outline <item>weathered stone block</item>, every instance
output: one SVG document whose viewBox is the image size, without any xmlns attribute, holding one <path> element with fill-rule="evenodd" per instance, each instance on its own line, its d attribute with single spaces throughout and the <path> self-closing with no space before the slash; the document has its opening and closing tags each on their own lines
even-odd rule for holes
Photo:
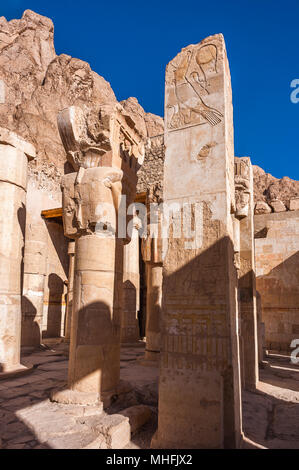
<svg viewBox="0 0 299 470">
<path fill-rule="evenodd" d="M 295 211 L 299 210 L 299 198 L 292 198 L 291 200 L 290 198 L 289 209 L 291 211 Z"/>
<path fill-rule="evenodd" d="M 258 201 L 255 206 L 255 214 L 263 214 L 270 213 L 272 212 L 271 208 L 266 202 L 262 201 Z"/>
<path fill-rule="evenodd" d="M 280 212 L 286 211 L 286 208 L 283 202 L 279 200 L 273 200 L 269 202 L 271 203 L 270 204 L 273 209 L 273 211 L 277 213 Z"/>
</svg>

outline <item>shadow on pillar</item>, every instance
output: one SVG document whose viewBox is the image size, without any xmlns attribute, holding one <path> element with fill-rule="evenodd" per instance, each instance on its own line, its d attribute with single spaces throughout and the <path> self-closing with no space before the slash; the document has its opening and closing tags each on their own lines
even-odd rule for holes
<svg viewBox="0 0 299 470">
<path fill-rule="evenodd" d="M 141 240 L 139 237 L 139 265 L 140 281 L 139 304 L 138 318 L 139 328 L 139 332 L 140 338 L 144 338 L 146 334 L 146 303 L 147 295 L 146 272 L 146 266 L 143 260 L 141 250 Z"/>
<path fill-rule="evenodd" d="M 259 361 L 258 355 L 259 341 L 259 329 L 257 309 L 256 288 L 255 289 L 256 281 L 255 271 L 251 270 L 238 279 L 238 303 L 240 327 L 240 353 L 241 375 L 242 386 L 248 390 L 255 390 L 259 379 L 259 371 L 258 367 Z"/>
<path fill-rule="evenodd" d="M 241 438 L 241 397 L 239 367 L 239 343 L 237 331 L 237 300 L 236 295 L 237 275 L 233 260 L 233 245 L 229 237 L 225 236 L 211 244 L 211 239 L 218 231 L 217 221 L 212 221 L 209 236 L 205 233 L 203 244 L 209 242 L 209 246 L 197 254 L 184 248 L 184 240 L 178 241 L 169 249 L 164 270 L 162 303 L 158 425 L 157 433 L 152 442 L 152 448 L 238 448 Z M 186 254 L 187 264 L 182 264 L 182 259 L 173 255 L 176 250 Z M 165 275 L 168 266 L 172 270 L 171 274 Z"/>
<path fill-rule="evenodd" d="M 39 346 L 41 339 L 41 330 L 40 326 L 36 320 L 35 322 L 37 311 L 35 307 L 32 303 L 26 296 L 22 295 L 21 302 L 22 319 L 21 336 L 21 346 Z"/>
<path fill-rule="evenodd" d="M 66 335 L 67 325 L 67 320 L 68 322 L 67 315 L 68 304 L 67 291 L 63 297 L 64 298 L 65 310 L 65 315 L 64 319 L 63 332 L 64 336 Z M 68 281 L 64 281 L 64 285 L 68 286 L 67 285 Z"/>
<path fill-rule="evenodd" d="M 22 206 L 18 209 L 17 214 L 18 220 L 21 230 L 23 239 L 22 254 L 21 262 L 20 279 L 20 295 L 22 294 L 23 290 L 24 267 L 24 261 L 25 241 L 25 236 L 26 216 L 26 208 L 24 204 L 22 202 Z"/>
<path fill-rule="evenodd" d="M 111 272 L 94 271 L 94 277 L 89 275 L 90 271 L 77 271 L 75 264 L 75 271 L 73 305 L 73 312 L 71 330 L 68 383 L 67 388 L 52 394 L 52 399 L 62 403 L 93 404 L 100 400 L 105 408 L 110 405 L 118 394 L 120 374 L 120 339 L 123 301 L 123 240 L 116 239 L 115 250 L 115 271 Z M 76 246 L 76 253 L 80 248 Z"/>
<path fill-rule="evenodd" d="M 123 307 L 122 311 L 123 319 L 122 317 L 121 340 L 122 343 L 133 343 L 139 340 L 139 330 L 137 306 L 137 291 L 135 286 L 130 280 L 126 280 L 123 284 Z"/>
<path fill-rule="evenodd" d="M 48 278 L 49 298 L 48 302 L 47 325 L 47 329 L 43 333 L 43 337 L 47 338 L 54 337 L 61 337 L 62 308 L 62 301 L 64 289 L 64 281 L 55 273 L 51 273 Z"/>
<path fill-rule="evenodd" d="M 114 390 L 119 380 L 119 324 L 113 320 L 113 315 L 108 305 L 103 302 L 94 302 L 85 306 L 78 311 L 78 323 L 76 339 L 76 352 L 75 363 L 71 369 L 70 379 L 72 389 L 80 391 L 84 391 L 88 389 L 96 391 L 99 390 L 100 394 Z"/>
<path fill-rule="evenodd" d="M 150 293 L 147 300 L 148 303 L 147 306 L 146 329 L 146 336 L 145 359 L 152 361 L 159 361 L 159 355 L 161 347 L 161 289 L 157 286 L 155 286 L 150 289 Z"/>
<path fill-rule="evenodd" d="M 46 224 L 48 232 L 56 252 L 62 267 L 65 274 L 65 277 L 67 280 L 68 276 L 69 260 L 67 252 L 69 251 L 67 249 L 69 240 L 64 236 L 63 231 L 63 227 L 61 223 L 56 221 L 58 219 L 53 219 L 53 221 L 50 219 L 46 219 Z"/>
</svg>

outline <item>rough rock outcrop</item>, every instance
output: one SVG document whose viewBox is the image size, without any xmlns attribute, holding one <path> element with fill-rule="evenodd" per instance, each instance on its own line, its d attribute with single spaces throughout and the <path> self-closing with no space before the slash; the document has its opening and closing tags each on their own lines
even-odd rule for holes
<svg viewBox="0 0 299 470">
<path fill-rule="evenodd" d="M 126 111 L 131 115 L 138 127 L 141 132 L 148 137 L 151 137 L 163 134 L 164 132 L 164 121 L 162 117 L 155 115 L 151 113 L 146 113 L 135 97 L 131 97 L 126 100 L 120 102 Z"/>
<path fill-rule="evenodd" d="M 281 179 L 276 178 L 270 174 L 265 172 L 260 166 L 253 165 L 254 183 L 254 197 L 255 203 L 262 201 L 270 205 L 275 212 L 274 206 L 280 207 L 279 211 L 290 209 L 290 200 L 299 196 L 299 181 L 292 180 L 288 177 L 284 177 Z M 282 208 L 284 204 L 285 208 Z"/>
<path fill-rule="evenodd" d="M 266 202 L 262 201 L 257 201 L 255 205 L 255 214 L 259 215 L 260 214 L 265 214 L 270 213 L 272 212 L 271 208 Z"/>
<path fill-rule="evenodd" d="M 116 97 L 109 83 L 91 69 L 88 63 L 64 54 L 57 56 L 54 47 L 54 27 L 51 20 L 30 10 L 26 10 L 21 18 L 9 21 L 0 16 L 0 125 L 13 131 L 35 146 L 37 153 L 37 159 L 29 164 L 29 175 L 37 182 L 37 186 L 51 191 L 55 189 L 59 190 L 60 179 L 62 174 L 71 170 L 67 162 L 58 131 L 56 119 L 59 110 L 72 105 L 77 105 L 96 114 L 101 105 L 116 102 Z M 273 200 L 279 200 L 289 209 L 291 199 L 299 196 L 299 182 L 286 177 L 278 179 L 257 166 L 253 166 L 254 176 L 254 202 L 262 201 L 270 205 Z M 121 102 L 127 113 L 131 115 L 141 133 L 147 138 L 163 134 L 164 130 L 164 123 L 161 117 L 150 113 L 146 113 L 135 97 L 131 97 Z"/>
<path fill-rule="evenodd" d="M 0 98 L 0 126 L 6 127 L 17 133 L 36 147 L 38 160 L 31 163 L 30 176 L 36 180 L 39 187 L 51 190 L 59 186 L 61 174 L 71 170 L 66 161 L 65 151 L 62 146 L 57 127 L 57 115 L 60 110 L 71 105 L 76 105 L 96 115 L 101 105 L 117 103 L 115 95 L 109 83 L 91 69 L 88 63 L 64 54 L 57 56 L 54 47 L 54 27 L 51 20 L 27 9 L 21 19 L 7 21 L 4 17 L 0 17 L 0 83 L 2 92 Z M 130 98 L 122 103 L 128 113 L 136 120 L 145 137 L 163 132 L 163 119 L 145 112 L 138 102 L 136 98 Z"/>
</svg>

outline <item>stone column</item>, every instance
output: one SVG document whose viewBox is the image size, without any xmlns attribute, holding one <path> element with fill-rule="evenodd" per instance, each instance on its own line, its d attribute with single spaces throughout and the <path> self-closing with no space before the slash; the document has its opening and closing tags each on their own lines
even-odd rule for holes
<svg viewBox="0 0 299 470">
<path fill-rule="evenodd" d="M 58 117 L 58 127 L 68 158 L 77 172 L 65 175 L 62 182 L 63 194 L 63 216 L 64 232 L 67 237 L 75 239 L 75 260 L 72 316 L 69 361 L 68 380 L 67 389 L 53 392 L 52 400 L 63 403 L 109 405 L 111 397 L 117 393 L 120 369 L 120 333 L 123 302 L 123 243 L 129 241 L 126 237 L 126 220 L 122 221 L 119 212 L 123 209 L 122 216 L 126 219 L 126 205 L 122 209 L 120 198 L 121 194 L 127 196 L 127 205 L 134 201 L 136 189 L 136 174 L 143 156 L 143 148 L 140 137 L 131 118 L 127 116 L 120 105 L 103 107 L 95 116 L 90 111 L 86 116 L 80 108 L 71 107 L 62 111 Z M 120 233 L 119 226 L 124 222 L 124 233 Z M 99 132 L 91 139 L 95 128 Z"/>
<path fill-rule="evenodd" d="M 32 145 L 24 141 L 14 133 L 0 127 L 0 257 L 0 377 L 5 374 L 23 372 L 27 369 L 20 364 L 21 318 L 22 270 L 26 214 L 27 161 L 35 157 L 35 150 Z"/>
<path fill-rule="evenodd" d="M 146 310 L 146 346 L 144 359 L 140 362 L 146 365 L 158 365 L 161 345 L 161 315 L 162 293 L 163 268 L 162 257 L 161 222 L 161 212 L 157 204 L 162 204 L 162 190 L 161 185 L 157 184 L 149 188 L 147 192 L 148 233 L 146 238 L 142 243 L 142 251 L 143 257 L 146 267 L 146 281 L 147 287 Z"/>
<path fill-rule="evenodd" d="M 111 209 L 94 232 L 85 225 L 90 225 L 90 219 L 82 215 L 82 226 L 76 240 L 75 253 L 75 266 L 73 300 L 73 316 L 72 320 L 68 378 L 68 395 L 73 403 L 87 404 L 94 403 L 103 398 L 103 394 L 116 389 L 119 379 L 120 332 L 121 305 L 118 280 L 122 275 L 122 247 L 117 246 L 119 240 L 115 237 L 116 225 L 116 215 L 113 200 L 112 187 L 106 186 L 107 181 L 116 186 L 121 183 L 122 175 L 121 170 L 105 167 L 85 169 L 79 184 L 75 179 L 77 174 L 66 175 L 63 180 L 63 206 L 65 210 L 69 205 L 73 195 L 80 194 L 85 214 L 94 219 L 93 208 L 100 202 Z M 64 233 L 68 234 L 66 221 Z"/>
<path fill-rule="evenodd" d="M 258 360 L 260 365 L 263 365 L 265 360 L 266 355 L 265 352 L 265 324 L 262 320 L 262 310 L 261 297 L 260 293 L 256 290 L 256 303 L 257 317 L 258 339 Z"/>
<path fill-rule="evenodd" d="M 137 216 L 133 222 L 133 227 L 131 241 L 124 246 L 124 265 L 123 288 L 123 313 L 121 331 L 121 343 L 133 343 L 139 340 L 138 312 L 139 308 L 140 283 L 139 274 L 139 236 L 138 229 L 140 228 Z"/>
<path fill-rule="evenodd" d="M 36 193 L 30 194 L 27 193 L 27 211 L 25 237 L 24 266 L 23 291 L 22 300 L 22 329 L 21 342 L 22 346 L 35 347 L 41 345 L 43 318 L 45 278 L 47 269 L 47 231 L 45 223 L 41 217 L 39 204 L 36 205 Z"/>
<path fill-rule="evenodd" d="M 258 345 L 257 322 L 256 297 L 255 259 L 254 244 L 254 231 L 253 216 L 254 212 L 253 193 L 253 173 L 250 158 L 246 157 L 239 158 L 235 157 L 235 174 L 236 208 L 235 216 L 239 221 L 239 254 L 238 273 L 239 311 L 241 335 L 242 352 L 243 356 L 242 360 L 243 368 L 242 374 L 245 388 L 251 390 L 255 390 L 258 380 Z"/>
<path fill-rule="evenodd" d="M 144 360 L 147 361 L 153 361 L 158 364 L 160 349 L 160 336 L 161 338 L 160 329 L 161 313 L 162 291 L 162 275 L 163 267 L 162 263 L 155 263 L 147 262 L 146 265 L 147 298 L 146 305 L 146 346 Z"/>
<path fill-rule="evenodd" d="M 176 223 L 171 226 L 164 250 L 160 368 L 159 385 L 158 429 L 151 446 L 162 448 L 235 448 L 239 446 L 241 437 L 240 379 L 237 310 L 237 276 L 233 261 L 234 253 L 233 238 L 234 178 L 233 116 L 230 75 L 223 36 L 219 34 L 205 39 L 199 44 L 186 47 L 168 64 L 166 71 L 165 112 L 165 142 L 166 148 L 164 172 L 164 219 L 166 209 L 172 209 Z"/>
<path fill-rule="evenodd" d="M 75 241 L 71 240 L 68 245 L 69 265 L 69 271 L 67 289 L 67 299 L 66 312 L 65 327 L 65 331 L 64 342 L 70 342 L 71 322 L 72 318 L 73 298 L 74 273 L 75 259 Z"/>
</svg>

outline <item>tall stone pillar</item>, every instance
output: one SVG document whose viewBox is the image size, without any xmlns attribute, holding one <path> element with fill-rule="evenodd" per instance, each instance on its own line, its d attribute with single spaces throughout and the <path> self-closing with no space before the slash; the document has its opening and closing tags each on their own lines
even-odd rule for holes
<svg viewBox="0 0 299 470">
<path fill-rule="evenodd" d="M 35 157 L 35 150 L 32 145 L 24 141 L 14 133 L 0 127 L 0 377 L 5 374 L 21 372 L 27 369 L 20 364 L 21 318 L 22 265 L 23 261 L 24 239 L 26 215 L 27 162 Z"/>
<path fill-rule="evenodd" d="M 73 298 L 68 378 L 67 388 L 53 393 L 52 400 L 64 403 L 108 405 L 118 386 L 120 367 L 120 336 L 123 301 L 123 247 L 126 235 L 126 206 L 122 206 L 121 196 L 127 196 L 126 205 L 134 202 L 136 187 L 136 174 L 143 157 L 143 147 L 140 136 L 131 118 L 127 116 L 120 105 L 102 107 L 99 114 L 94 116 L 90 113 L 84 114 L 80 108 L 71 107 L 62 111 L 58 117 L 58 127 L 68 158 L 77 172 L 65 175 L 62 182 L 63 194 L 63 219 L 65 236 L 75 239 L 75 260 Z M 120 234 L 119 226 L 124 222 L 125 232 Z M 97 134 L 92 134 L 96 128 Z"/>
<path fill-rule="evenodd" d="M 260 293 L 256 290 L 256 303 L 257 317 L 258 339 L 258 356 L 259 364 L 262 365 L 265 360 L 266 356 L 265 343 L 265 324 L 262 320 L 262 310 L 261 297 Z"/>
<path fill-rule="evenodd" d="M 239 158 L 235 157 L 235 183 L 236 209 L 235 216 L 239 221 L 239 258 L 238 265 L 239 317 L 241 321 L 240 330 L 241 330 L 242 358 L 244 385 L 246 389 L 255 390 L 258 380 L 258 344 L 257 321 L 256 294 L 255 262 L 254 241 L 254 229 L 253 216 L 254 212 L 253 193 L 253 173 L 250 158 L 246 157 Z"/>
<path fill-rule="evenodd" d="M 22 346 L 35 347 L 41 345 L 43 317 L 45 281 L 47 268 L 47 229 L 44 221 L 40 215 L 41 211 L 38 203 L 36 208 L 36 192 L 27 193 L 27 209 L 25 239 L 24 262 L 23 291 L 22 294 L 22 321 L 21 342 Z"/>
<path fill-rule="evenodd" d="M 72 318 L 73 298 L 74 273 L 75 259 L 75 241 L 73 240 L 68 243 L 69 266 L 68 280 L 67 289 L 67 299 L 66 312 L 65 327 L 65 331 L 64 342 L 70 342 L 71 322 Z"/>
<path fill-rule="evenodd" d="M 139 308 L 140 283 L 139 274 L 139 234 L 138 229 L 140 228 L 138 216 L 133 219 L 133 228 L 130 242 L 124 246 L 124 265 L 123 288 L 123 312 L 121 330 L 121 343 L 133 343 L 139 340 L 138 312 Z"/>
<path fill-rule="evenodd" d="M 147 296 L 146 301 L 146 343 L 145 356 L 141 363 L 148 364 L 158 364 L 161 345 L 161 315 L 162 293 L 163 268 L 162 255 L 161 224 L 161 212 L 157 204 L 162 204 L 162 193 L 161 186 L 156 184 L 149 188 L 147 195 L 147 209 L 148 231 L 147 236 L 142 243 L 142 251 L 143 257 L 146 267 Z"/>
<path fill-rule="evenodd" d="M 167 207 L 171 206 L 177 222 L 170 227 L 164 253 L 163 268 L 162 319 L 159 387 L 158 430 L 152 441 L 152 447 L 167 448 L 234 448 L 239 446 L 241 435 L 240 379 L 237 310 L 237 277 L 234 262 L 233 230 L 234 186 L 233 114 L 230 75 L 223 36 L 219 34 L 204 39 L 201 43 L 184 48 L 168 65 L 166 71 L 165 112 L 165 142 L 166 148 L 164 174 L 164 218 Z"/>
<path fill-rule="evenodd" d="M 147 361 L 153 361 L 158 363 L 159 359 L 161 335 L 160 332 L 161 312 L 162 292 L 162 276 L 163 267 L 162 263 L 157 263 L 147 262 L 146 265 L 147 298 L 146 305 L 146 311 L 147 315 L 146 320 L 146 344 L 144 360 Z"/>
<path fill-rule="evenodd" d="M 63 205 L 64 211 L 79 193 L 82 199 L 82 208 L 85 212 L 82 216 L 81 228 L 76 239 L 76 247 L 73 300 L 73 314 L 71 332 L 68 379 L 68 386 L 72 393 L 72 402 L 87 403 L 96 403 L 103 392 L 107 392 L 115 390 L 119 380 L 120 326 L 121 311 L 119 286 L 117 280 L 122 274 L 122 247 L 117 246 L 118 242 L 123 243 L 115 237 L 116 225 L 116 215 L 113 200 L 113 192 L 121 184 L 122 174 L 121 170 L 105 167 L 83 169 L 80 183 L 76 182 L 74 173 L 65 176 L 63 182 Z M 101 225 L 93 232 L 90 225 L 96 220 L 97 215 L 92 212 L 97 205 L 97 201 L 104 203 L 107 207 L 111 206 L 111 212 L 100 221 Z M 65 222 L 65 235 L 69 233 Z M 107 187 L 107 180 L 113 187 Z M 108 233 L 105 225 L 111 229 Z"/>
</svg>

